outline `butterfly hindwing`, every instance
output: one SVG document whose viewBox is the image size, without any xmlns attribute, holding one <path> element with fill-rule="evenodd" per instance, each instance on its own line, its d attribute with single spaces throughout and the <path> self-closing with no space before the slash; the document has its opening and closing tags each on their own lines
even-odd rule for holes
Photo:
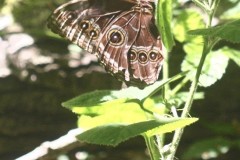
<svg viewBox="0 0 240 160">
<path fill-rule="evenodd" d="M 139 33 L 131 49 L 129 56 L 130 64 L 132 71 L 132 72 L 134 79 L 139 78 L 141 82 L 142 81 L 146 82 L 148 84 L 154 83 L 158 78 L 159 72 L 161 68 L 163 58 L 164 48 L 162 42 L 160 38 L 155 36 L 157 33 L 157 29 L 152 20 L 153 16 L 150 14 L 142 14 L 140 18 L 141 28 Z"/>
</svg>

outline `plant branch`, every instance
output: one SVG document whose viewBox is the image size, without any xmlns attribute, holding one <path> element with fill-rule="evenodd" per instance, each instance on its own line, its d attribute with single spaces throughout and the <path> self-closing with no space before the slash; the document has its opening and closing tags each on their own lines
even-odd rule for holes
<svg viewBox="0 0 240 160">
<path fill-rule="evenodd" d="M 165 58 L 165 60 L 163 66 L 163 80 L 167 80 L 169 77 L 169 65 L 168 58 L 168 54 L 166 54 L 164 58 Z M 162 92 L 162 97 L 163 99 L 167 99 L 169 97 L 165 97 L 169 94 L 166 93 L 170 90 L 169 84 L 165 84 L 167 85 L 164 85 Z"/>
<path fill-rule="evenodd" d="M 187 117 L 191 109 L 194 97 L 194 95 L 197 90 L 199 80 L 203 67 L 206 57 L 216 42 L 217 41 L 212 40 L 212 37 L 205 37 L 204 40 L 204 44 L 202 52 L 202 54 L 196 73 L 194 79 L 192 83 L 189 91 L 189 95 L 182 112 L 181 117 L 182 118 L 183 118 Z M 170 154 L 167 156 L 167 160 L 173 160 L 177 149 L 181 139 L 184 129 L 178 129 L 177 131 L 176 129 L 174 136 L 173 135 L 172 145 L 170 149 Z M 209 10 L 205 8 L 206 13 L 207 11 L 208 17 L 208 21 L 206 25 L 206 28 L 212 27 L 211 26 L 212 19 L 216 9 L 216 5 L 209 13 Z M 199 5 L 198 1 L 196 0 L 194 1 Z M 217 1 L 215 5 L 219 3 Z"/>
<path fill-rule="evenodd" d="M 144 136 L 145 142 L 147 146 L 151 160 L 159 160 L 161 156 L 160 157 L 160 153 L 155 143 L 154 138 L 155 137 L 149 137 L 145 135 Z"/>
<path fill-rule="evenodd" d="M 208 37 L 205 41 L 204 47 L 203 49 L 202 56 L 199 63 L 196 73 L 196 75 L 194 79 L 190 88 L 189 95 L 189 96 L 185 104 L 183 111 L 181 115 L 181 118 L 183 118 L 187 117 L 192 106 L 193 98 L 194 100 L 194 95 L 197 89 L 198 85 L 198 83 L 201 73 L 204 63 L 205 60 L 207 55 L 210 51 L 212 47 L 212 45 L 210 42 L 209 38 Z M 176 130 L 173 138 L 171 150 L 171 154 L 167 157 L 167 160 L 171 160 L 175 158 L 174 157 L 176 152 L 176 150 L 180 142 L 180 140 L 182 136 L 184 129 L 180 129 Z"/>
</svg>

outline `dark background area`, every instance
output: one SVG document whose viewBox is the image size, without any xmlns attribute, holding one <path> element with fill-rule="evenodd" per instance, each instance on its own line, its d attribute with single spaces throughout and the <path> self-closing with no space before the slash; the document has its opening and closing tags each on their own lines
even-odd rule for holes
<svg viewBox="0 0 240 160">
<path fill-rule="evenodd" d="M 67 133 L 69 130 L 77 127 L 77 116 L 61 106 L 61 103 L 82 93 L 103 89 L 120 89 L 122 84 L 110 75 L 106 74 L 93 55 L 82 51 L 73 45 L 69 50 L 69 43 L 61 38 L 56 38 L 46 27 L 46 21 L 51 12 L 62 1 L 36 1 L 27 0 L 12 3 L 5 1 L 8 5 L 0 8 L 5 13 L 0 15 L 0 127 L 0 159 L 6 160 L 14 159 L 23 155 L 31 151 L 45 141 L 52 141 Z M 201 118 L 198 122 L 186 128 L 185 134 L 178 151 L 178 157 L 181 157 L 188 147 L 194 143 L 205 139 L 218 138 L 228 139 L 234 141 L 239 141 L 239 146 L 235 146 L 229 149 L 227 153 L 215 158 L 221 160 L 237 160 L 240 155 L 240 120 L 239 91 L 240 87 L 239 78 L 239 68 L 234 62 L 230 61 L 226 73 L 220 81 L 208 88 L 198 88 L 205 93 L 205 99 L 194 102 L 191 116 Z M 83 144 L 77 148 L 71 150 L 68 154 L 72 156 L 79 150 L 83 150 L 89 152 L 93 159 L 116 160 L 136 160 L 147 159 L 143 138 L 138 137 L 120 145 L 119 147 L 114 148 Z M 178 42 L 170 56 L 170 71 L 172 75 L 180 71 L 180 65 L 184 55 L 181 45 Z M 0 4 L 4 4 L 1 0 Z M 224 41 L 222 45 L 226 45 Z"/>
</svg>

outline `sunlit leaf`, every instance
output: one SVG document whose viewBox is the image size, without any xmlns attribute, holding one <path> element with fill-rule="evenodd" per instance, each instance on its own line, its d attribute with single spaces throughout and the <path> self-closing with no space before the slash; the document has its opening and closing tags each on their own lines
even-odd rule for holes
<svg viewBox="0 0 240 160">
<path fill-rule="evenodd" d="M 176 39 L 181 42 L 189 42 L 202 43 L 203 41 L 201 37 L 191 36 L 186 33 L 190 30 L 201 28 L 205 27 L 202 19 L 202 15 L 201 15 L 195 10 L 187 9 L 183 9 L 185 10 L 181 10 L 179 14 L 177 15 L 175 24 L 173 29 L 173 33 L 174 33 Z"/>
<path fill-rule="evenodd" d="M 223 19 L 239 19 L 240 17 L 240 11 L 239 13 L 240 7 L 240 2 L 239 2 L 233 6 L 234 7 L 230 9 L 223 13 L 220 18 Z"/>
<path fill-rule="evenodd" d="M 222 49 L 227 56 L 232 60 L 239 66 L 240 66 L 240 51 L 238 50 L 233 49 L 231 48 L 226 47 L 222 48 Z"/>
<path fill-rule="evenodd" d="M 227 55 L 225 54 L 226 50 L 220 49 L 219 50 L 209 53 L 204 64 L 203 68 L 202 73 L 199 80 L 199 85 L 206 87 L 207 87 L 213 84 L 218 80 L 221 79 L 225 71 L 228 64 L 229 59 Z M 187 54 L 187 55 L 181 66 L 182 71 L 190 71 L 188 75 L 189 79 L 192 80 L 194 79 L 201 55 L 202 54 L 194 54 L 199 52 L 201 48 L 197 45 L 193 44 L 190 44 L 185 46 L 185 50 Z"/>
<path fill-rule="evenodd" d="M 162 134 L 171 132 L 177 129 L 179 129 L 191 124 L 197 121 L 199 119 L 197 118 L 186 118 L 180 119 L 179 117 L 179 120 L 174 122 L 168 123 L 160 126 L 147 132 L 147 135 L 150 137 L 157 134 Z M 164 117 L 160 119 L 157 119 L 162 122 L 167 122 L 168 120 L 169 122 L 170 118 L 166 119 L 166 121 L 164 121 L 165 117 Z"/>
<path fill-rule="evenodd" d="M 128 139 L 142 134 L 157 127 L 163 126 L 169 123 L 173 123 L 177 121 L 179 121 L 180 120 L 176 118 L 174 119 L 170 119 L 172 120 L 162 122 L 158 120 L 152 120 L 140 122 L 139 123 L 127 124 L 122 123 L 118 124 L 117 123 L 105 125 L 103 126 L 99 126 L 86 131 L 76 137 L 81 141 L 82 141 L 95 144 L 104 145 L 108 145 L 115 146 L 122 142 L 126 141 Z M 168 132 L 170 130 L 164 130 Z"/>
<path fill-rule="evenodd" d="M 117 106 L 113 106 L 110 111 L 105 111 L 107 112 L 100 115 L 91 117 L 89 116 L 83 116 L 85 115 L 80 116 L 79 120 L 78 121 L 78 126 L 81 128 L 88 129 L 99 126 L 104 125 L 115 123 L 119 123 L 130 124 L 139 122 L 147 120 L 149 117 L 150 119 L 150 114 L 148 117 L 147 115 L 137 104 L 131 103 L 126 103 L 128 104 L 124 104 Z"/>
<path fill-rule="evenodd" d="M 160 97 L 155 97 L 153 98 L 149 98 L 145 100 L 143 104 L 144 108 L 152 112 L 153 113 L 155 113 L 161 115 L 168 112 L 165 111 L 167 111 L 166 104 L 165 106 L 165 101 L 159 98 Z"/>
<path fill-rule="evenodd" d="M 121 110 L 123 105 L 126 104 L 126 108 L 124 109 L 129 109 L 127 103 L 125 103 L 126 101 L 126 99 L 116 99 L 114 100 L 113 100 L 105 102 L 98 104 L 96 104 L 92 106 L 79 106 L 71 107 L 71 109 L 74 113 L 79 114 L 84 114 L 89 115 L 93 114 L 97 115 L 105 113 L 112 112 L 112 110 L 116 110 L 115 111 L 119 109 Z M 135 103 L 136 105 L 138 104 L 136 103 Z M 133 109 L 135 108 L 130 108 Z"/>
</svg>

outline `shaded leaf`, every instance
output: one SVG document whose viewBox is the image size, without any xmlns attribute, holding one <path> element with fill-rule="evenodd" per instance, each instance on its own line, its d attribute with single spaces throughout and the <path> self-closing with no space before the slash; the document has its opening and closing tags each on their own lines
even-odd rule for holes
<svg viewBox="0 0 240 160">
<path fill-rule="evenodd" d="M 66 108 L 70 109 L 74 107 L 81 106 L 93 106 L 97 104 L 102 103 L 108 100 L 112 100 L 116 98 L 113 96 L 109 96 L 111 95 L 111 91 L 109 90 L 97 90 L 95 91 L 86 93 L 74 98 L 63 103 L 62 102 L 62 106 L 66 107 Z M 108 96 L 107 99 L 104 97 Z"/>
<path fill-rule="evenodd" d="M 88 130 L 77 136 L 77 138 L 81 141 L 82 141 L 95 144 L 104 145 L 108 145 L 115 146 L 124 141 L 125 141 L 130 138 L 140 135 L 149 130 L 153 129 L 157 127 L 166 125 L 166 124 L 175 122 L 180 120 L 182 119 L 173 119 L 173 118 L 168 121 L 166 121 L 162 122 L 158 120 L 151 120 L 137 123 L 129 124 L 130 125 L 124 124 L 112 124 L 101 126 L 96 127 L 92 129 Z"/>
<path fill-rule="evenodd" d="M 240 31 L 240 20 L 235 20 L 237 21 L 230 22 L 225 24 L 210 28 L 206 29 L 200 29 L 189 31 L 188 33 L 192 35 L 196 35 L 209 36 L 218 38 L 222 39 L 236 43 L 240 43 L 240 35 L 239 37 Z"/>
<path fill-rule="evenodd" d="M 163 43 L 169 52 L 170 51 L 171 51 L 175 43 L 174 43 L 171 26 L 172 20 L 172 0 L 158 0 L 156 8 L 157 25 L 159 32 L 160 32 Z"/>
</svg>

